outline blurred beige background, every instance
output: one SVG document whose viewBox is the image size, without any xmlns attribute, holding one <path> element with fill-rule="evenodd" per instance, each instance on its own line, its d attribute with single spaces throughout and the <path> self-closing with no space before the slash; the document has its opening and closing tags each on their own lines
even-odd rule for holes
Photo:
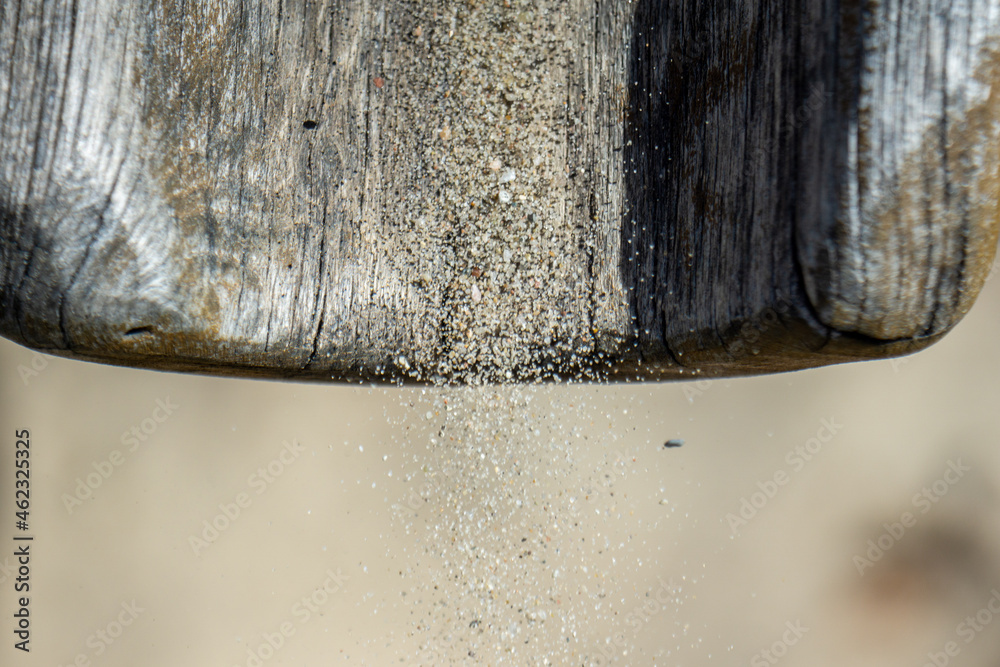
<svg viewBox="0 0 1000 667">
<path fill-rule="evenodd" d="M 305 385 L 180 376 L 57 360 L 0 340 L 2 520 L 3 665 L 602 665 L 1000 665 L 1000 568 L 1000 345 L 1000 280 L 991 280 L 970 316 L 938 346 L 908 359 L 843 366 L 764 378 L 679 384 L 444 390 Z M 31 653 L 13 650 L 13 449 L 15 428 L 32 430 Z M 672 437 L 686 441 L 680 449 L 662 447 Z"/>
</svg>

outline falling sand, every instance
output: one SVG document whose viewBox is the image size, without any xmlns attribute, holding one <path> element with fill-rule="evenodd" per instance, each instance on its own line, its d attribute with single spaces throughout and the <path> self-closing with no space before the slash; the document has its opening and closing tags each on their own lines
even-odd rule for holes
<svg viewBox="0 0 1000 667">
<path fill-rule="evenodd" d="M 412 644 L 406 664 L 506 664 L 519 665 L 610 664 L 623 653 L 614 644 L 614 634 L 630 635 L 642 613 L 633 608 L 648 602 L 647 614 L 665 611 L 673 619 L 682 600 L 682 586 L 661 580 L 652 587 L 628 580 L 635 575 L 636 539 L 644 541 L 652 527 L 628 519 L 636 504 L 657 501 L 629 496 L 629 482 L 648 455 L 663 454 L 652 447 L 641 455 L 624 454 L 617 449 L 623 428 L 617 416 L 601 412 L 598 389 L 512 386 L 450 389 L 405 390 L 406 414 L 394 428 L 403 468 L 404 493 L 392 508 L 408 539 L 399 560 L 407 565 L 400 572 L 403 604 L 409 609 L 408 645 Z M 668 519 L 674 508 L 664 505 L 662 516 Z M 627 524 L 639 533 L 621 533 Z M 621 595 L 631 587 L 635 596 Z"/>
</svg>

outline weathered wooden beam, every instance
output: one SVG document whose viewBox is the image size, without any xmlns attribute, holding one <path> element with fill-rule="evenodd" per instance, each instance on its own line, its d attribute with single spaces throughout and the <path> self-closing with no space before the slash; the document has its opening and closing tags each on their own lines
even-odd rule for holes
<svg viewBox="0 0 1000 667">
<path fill-rule="evenodd" d="M 389 377 L 470 382 L 573 376 L 658 379 L 771 372 L 912 352 L 940 338 L 968 311 L 985 278 L 997 237 L 1000 3 L 995 0 L 841 0 L 472 0 L 468 2 L 220 0 L 208 2 L 13 0 L 0 6 L 0 334 L 38 349 L 97 361 L 165 369 L 285 378 L 358 379 Z"/>
</svg>

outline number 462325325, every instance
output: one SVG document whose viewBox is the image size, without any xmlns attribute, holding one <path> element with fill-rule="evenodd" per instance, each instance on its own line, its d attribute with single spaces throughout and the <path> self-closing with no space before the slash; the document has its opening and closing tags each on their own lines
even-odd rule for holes
<svg viewBox="0 0 1000 667">
<path fill-rule="evenodd" d="M 27 530 L 30 501 L 30 432 L 26 429 L 22 429 L 15 432 L 16 439 L 15 452 L 15 499 L 17 526 L 19 530 Z"/>
</svg>

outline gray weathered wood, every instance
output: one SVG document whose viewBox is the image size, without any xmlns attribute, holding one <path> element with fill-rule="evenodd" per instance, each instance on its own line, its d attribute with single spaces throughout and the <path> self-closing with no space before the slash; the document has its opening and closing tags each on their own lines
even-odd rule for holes
<svg viewBox="0 0 1000 667">
<path fill-rule="evenodd" d="M 220 0 L 205 2 L 11 0 L 0 6 L 0 334 L 32 347 L 85 359 L 154 368 L 273 377 L 353 379 L 393 376 L 468 382 L 572 376 L 652 379 L 770 372 L 911 352 L 939 339 L 968 311 L 985 278 L 996 243 L 1000 5 L 995 0 L 838 2 L 830 0 L 518 0 L 469 2 Z"/>
</svg>

